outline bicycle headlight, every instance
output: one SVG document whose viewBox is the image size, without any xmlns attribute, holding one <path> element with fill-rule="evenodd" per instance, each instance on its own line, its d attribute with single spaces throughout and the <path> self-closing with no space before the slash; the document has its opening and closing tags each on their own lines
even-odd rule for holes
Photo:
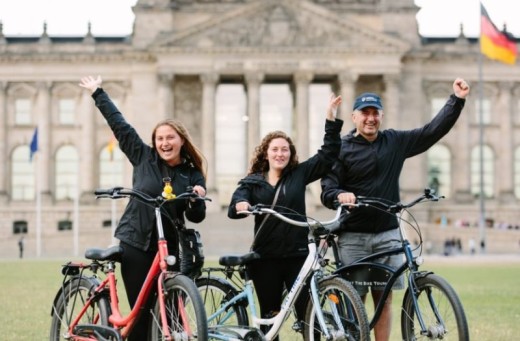
<svg viewBox="0 0 520 341">
<path fill-rule="evenodd" d="M 422 265 L 424 262 L 424 258 L 421 256 L 419 256 L 415 258 L 415 263 L 418 265 Z"/>
<path fill-rule="evenodd" d="M 172 255 L 168 255 L 166 258 L 166 263 L 171 266 L 173 266 L 176 262 L 176 257 Z"/>
</svg>

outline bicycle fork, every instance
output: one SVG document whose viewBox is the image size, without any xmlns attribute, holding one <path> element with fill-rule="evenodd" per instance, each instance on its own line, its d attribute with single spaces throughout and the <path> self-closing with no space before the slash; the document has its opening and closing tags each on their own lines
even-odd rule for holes
<svg viewBox="0 0 520 341">
<path fill-rule="evenodd" d="M 318 280 L 316 274 L 313 274 L 310 280 L 311 298 L 316 316 L 320 326 L 321 330 L 325 336 L 326 340 L 332 340 L 333 338 L 330 333 L 325 322 L 324 314 L 321 308 L 321 304 L 319 295 Z M 341 330 L 337 331 L 342 335 L 345 335 L 345 331 L 341 322 L 339 314 L 337 308 L 337 297 L 329 297 L 328 293 L 324 300 L 326 300 L 330 306 L 330 307 L 334 320 L 339 328 Z"/>
</svg>

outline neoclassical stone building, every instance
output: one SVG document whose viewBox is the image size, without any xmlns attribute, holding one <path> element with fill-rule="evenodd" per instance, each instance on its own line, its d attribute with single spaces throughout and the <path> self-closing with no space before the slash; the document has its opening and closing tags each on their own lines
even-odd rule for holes
<svg viewBox="0 0 520 341">
<path fill-rule="evenodd" d="M 209 208 L 216 212 L 226 207 L 237 181 L 246 173 L 251 153 L 267 130 L 282 129 L 293 135 L 301 161 L 319 148 L 323 130 L 324 110 L 330 91 L 343 95 L 341 117 L 346 120 L 345 133 L 352 128 L 350 117 L 353 98 L 365 90 L 382 94 L 385 110 L 384 127 L 411 129 L 428 122 L 452 92 L 452 81 L 460 75 L 472 85 L 472 92 L 461 117 L 452 131 L 428 152 L 407 161 L 401 180 L 403 198 L 411 197 L 433 184 L 448 198 L 442 202 L 417 209 L 419 218 L 431 222 L 446 218 L 451 222 L 461 220 L 476 224 L 480 215 L 480 154 L 484 159 L 483 178 L 485 217 L 516 226 L 520 219 L 517 207 L 520 197 L 520 68 L 486 60 L 482 63 L 482 96 L 479 90 L 479 48 L 477 39 L 464 37 L 436 38 L 419 36 L 416 19 L 417 8 L 412 0 L 139 0 L 134 8 L 135 21 L 132 35 L 127 37 L 94 37 L 89 31 L 84 37 L 49 37 L 44 29 L 39 37 L 11 37 L 0 34 L 0 241 L 11 244 L 24 232 L 29 241 L 40 241 L 35 252 L 39 255 L 52 255 L 60 243 L 70 244 L 70 236 L 76 235 L 74 249 L 91 237 L 111 235 L 111 220 L 119 216 L 125 203 L 97 202 L 92 194 L 95 188 L 131 184 L 131 167 L 117 148 L 111 154 L 107 148 L 112 135 L 87 92 L 76 85 L 83 75 L 102 75 L 103 86 L 145 140 L 149 140 L 155 123 L 166 117 L 178 118 L 184 122 L 207 158 L 209 195 L 214 199 Z M 309 188 L 308 205 L 319 208 L 319 183 Z M 38 150 L 29 161 L 30 145 L 36 126 L 38 130 Z M 478 122 L 482 102 L 482 127 Z"/>
</svg>

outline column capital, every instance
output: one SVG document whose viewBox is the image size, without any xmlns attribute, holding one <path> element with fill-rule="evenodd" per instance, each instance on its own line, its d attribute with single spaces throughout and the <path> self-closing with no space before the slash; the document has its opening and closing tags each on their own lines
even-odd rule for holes
<svg viewBox="0 0 520 341">
<path fill-rule="evenodd" d="M 51 81 L 37 81 L 35 84 L 36 88 L 39 90 L 50 90 L 53 84 L 53 82 Z"/>
<path fill-rule="evenodd" d="M 259 72 L 247 72 L 244 76 L 245 82 L 246 80 L 247 85 L 258 85 L 263 82 L 265 76 L 263 73 Z"/>
<path fill-rule="evenodd" d="M 358 80 L 359 76 L 358 74 L 346 71 L 342 72 L 341 71 L 338 75 L 338 80 L 340 84 L 341 85 L 352 84 L 356 82 Z"/>
<path fill-rule="evenodd" d="M 308 84 L 313 80 L 314 76 L 314 75 L 312 72 L 308 71 L 299 71 L 295 73 L 293 77 L 296 84 Z"/>
<path fill-rule="evenodd" d="M 220 79 L 220 75 L 217 73 L 211 72 L 207 72 L 209 73 L 204 73 L 199 75 L 200 79 L 203 84 L 216 84 Z"/>
<path fill-rule="evenodd" d="M 514 85 L 514 83 L 510 81 L 501 81 L 499 82 L 498 83 L 499 89 L 502 90 L 507 91 L 511 91 Z"/>
<path fill-rule="evenodd" d="M 383 77 L 383 81 L 388 84 L 395 83 L 396 83 L 400 80 L 401 76 L 398 74 L 384 74 Z"/>
<path fill-rule="evenodd" d="M 169 86 L 174 81 L 175 77 L 176 76 L 172 73 L 168 73 L 166 72 L 164 73 L 159 73 L 157 77 L 158 77 L 159 82 L 163 85 L 165 85 Z"/>
</svg>

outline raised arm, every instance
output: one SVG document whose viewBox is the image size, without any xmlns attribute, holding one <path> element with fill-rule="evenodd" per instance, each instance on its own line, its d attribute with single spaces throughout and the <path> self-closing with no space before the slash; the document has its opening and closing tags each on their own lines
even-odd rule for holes
<svg viewBox="0 0 520 341">
<path fill-rule="evenodd" d="M 334 93 L 331 93 L 330 96 L 329 103 L 327 108 L 326 119 L 332 121 L 336 119 L 338 107 L 339 107 L 342 101 L 341 96 L 337 96 L 336 97 Z"/>
</svg>

